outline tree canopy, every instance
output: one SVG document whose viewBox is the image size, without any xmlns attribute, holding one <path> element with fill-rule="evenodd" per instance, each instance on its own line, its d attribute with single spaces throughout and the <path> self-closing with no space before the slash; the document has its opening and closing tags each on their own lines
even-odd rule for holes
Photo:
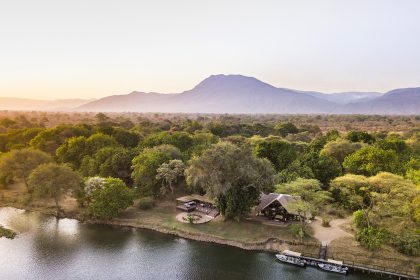
<svg viewBox="0 0 420 280">
<path fill-rule="evenodd" d="M 59 199 L 70 190 L 80 190 L 82 183 L 82 179 L 80 175 L 67 166 L 54 163 L 46 163 L 38 166 L 30 175 L 28 179 L 28 187 L 35 197 L 45 199 L 54 199 L 54 200 L 58 212 L 59 209 Z"/>
<path fill-rule="evenodd" d="M 28 149 L 14 150 L 4 154 L 0 158 L 0 175 L 4 183 L 9 183 L 14 180 L 22 180 L 27 187 L 27 180 L 31 172 L 37 167 L 42 164 L 52 162 L 53 158 L 48 154 L 38 150 L 27 148 Z"/>
<path fill-rule="evenodd" d="M 193 189 L 206 192 L 212 197 L 216 198 L 218 207 L 222 214 L 227 218 L 234 218 L 238 219 L 248 212 L 251 206 L 258 202 L 260 192 L 268 192 L 273 190 L 274 182 L 274 169 L 271 163 L 265 159 L 260 159 L 253 155 L 250 147 L 238 147 L 230 143 L 222 142 L 212 146 L 203 152 L 201 156 L 195 157 L 191 160 L 190 167 L 185 171 L 187 183 Z M 237 198 L 240 194 L 240 199 Z"/>
</svg>

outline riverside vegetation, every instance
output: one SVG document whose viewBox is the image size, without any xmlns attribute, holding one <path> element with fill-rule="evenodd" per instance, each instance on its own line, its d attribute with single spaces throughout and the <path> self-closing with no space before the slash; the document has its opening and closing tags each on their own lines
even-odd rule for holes
<svg viewBox="0 0 420 280">
<path fill-rule="evenodd" d="M 37 209 L 51 205 L 56 215 L 67 215 L 69 209 L 85 219 L 136 226 L 147 224 L 169 231 L 178 231 L 193 235 L 206 235 L 244 243 L 256 243 L 272 238 L 312 242 L 311 230 L 305 221 L 311 217 L 320 216 L 327 227 L 329 220 L 339 217 L 353 217 L 349 232 L 353 233 L 356 241 L 335 240 L 337 247 L 347 244 L 343 251 L 360 250 L 373 253 L 382 249 L 418 264 L 420 249 L 420 124 L 418 117 L 340 116 L 238 116 L 131 114 L 70 114 L 29 112 L 25 113 L 10 113 L 0 120 L 0 200 L 2 204 Z M 252 209 L 258 202 L 260 192 L 275 192 L 301 195 L 303 200 L 293 206 L 297 212 L 312 214 L 302 218 L 302 223 L 279 228 L 248 221 Z M 174 222 L 174 197 L 188 193 L 206 194 L 214 199 L 223 218 L 198 227 Z M 334 117 L 339 130 L 332 129 Z M 369 123 L 363 131 L 363 122 Z M 71 201 L 78 203 L 70 207 Z"/>
</svg>

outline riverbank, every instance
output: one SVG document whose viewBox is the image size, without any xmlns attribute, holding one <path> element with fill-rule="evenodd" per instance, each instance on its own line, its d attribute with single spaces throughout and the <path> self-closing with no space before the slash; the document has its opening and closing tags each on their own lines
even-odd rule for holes
<svg viewBox="0 0 420 280">
<path fill-rule="evenodd" d="M 177 212 L 174 203 L 170 201 L 160 201 L 154 209 L 140 210 L 136 207 L 131 207 L 122 213 L 118 218 L 108 221 L 91 220 L 86 214 L 85 210 L 77 207 L 73 202 L 63 203 L 63 211 L 59 214 L 60 218 L 69 218 L 76 219 L 83 223 L 92 224 L 105 224 L 115 227 L 126 227 L 146 229 L 194 240 L 214 243 L 237 247 L 246 250 L 252 250 L 270 252 L 276 252 L 288 249 L 300 252 L 304 255 L 317 258 L 319 251 L 319 242 L 311 237 L 306 237 L 302 243 L 294 235 L 289 226 L 279 226 L 265 225 L 259 222 L 246 220 L 239 223 L 232 221 L 224 221 L 219 217 L 206 224 L 194 225 L 178 222 L 175 217 Z M 420 258 L 407 256 L 399 253 L 393 248 L 387 246 L 375 251 L 369 251 L 362 247 L 353 237 L 349 236 L 332 241 L 328 248 L 327 257 L 339 260 L 343 260 L 348 263 L 361 263 L 367 266 L 380 266 L 393 271 L 417 273 L 417 264 L 420 263 Z M 56 215 L 55 208 L 51 206 L 34 205 L 30 206 L 15 202 L 4 203 L 0 202 L 0 207 L 7 206 L 38 212 L 49 215 Z"/>
</svg>

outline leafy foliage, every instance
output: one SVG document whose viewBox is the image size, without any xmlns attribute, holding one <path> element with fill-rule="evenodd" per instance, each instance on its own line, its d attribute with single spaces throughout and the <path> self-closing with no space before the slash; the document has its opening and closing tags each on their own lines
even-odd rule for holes
<svg viewBox="0 0 420 280">
<path fill-rule="evenodd" d="M 92 215 L 98 218 L 103 219 L 111 219 L 117 216 L 120 212 L 128 207 L 133 204 L 133 194 L 132 190 L 127 187 L 122 180 L 114 178 L 106 178 L 105 182 L 103 187 L 95 189 L 92 194 L 92 201 L 89 205 L 89 209 Z"/>
<path fill-rule="evenodd" d="M 31 191 L 35 197 L 46 199 L 54 199 L 57 210 L 59 210 L 59 198 L 63 195 L 70 190 L 79 190 L 82 184 L 82 179 L 80 175 L 69 167 L 65 165 L 61 165 L 53 163 L 46 163 L 38 166 L 30 175 L 28 181 L 28 186 Z"/>
</svg>

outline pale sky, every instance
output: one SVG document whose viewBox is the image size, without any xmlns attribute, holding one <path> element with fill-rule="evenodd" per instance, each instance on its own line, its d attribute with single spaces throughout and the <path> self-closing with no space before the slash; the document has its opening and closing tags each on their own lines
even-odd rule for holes
<svg viewBox="0 0 420 280">
<path fill-rule="evenodd" d="M 385 91 L 400 87 L 420 86 L 420 0 L 309 0 L 305 1 L 259 0 L 165 0 L 138 1 L 74 0 L 0 0 L 0 96 L 46 99 L 67 98 L 95 98 L 115 94 L 125 94 L 135 90 L 174 93 L 190 89 L 203 79 L 212 74 L 241 74 L 258 78 L 275 86 L 328 92 L 351 91 Z"/>
</svg>

